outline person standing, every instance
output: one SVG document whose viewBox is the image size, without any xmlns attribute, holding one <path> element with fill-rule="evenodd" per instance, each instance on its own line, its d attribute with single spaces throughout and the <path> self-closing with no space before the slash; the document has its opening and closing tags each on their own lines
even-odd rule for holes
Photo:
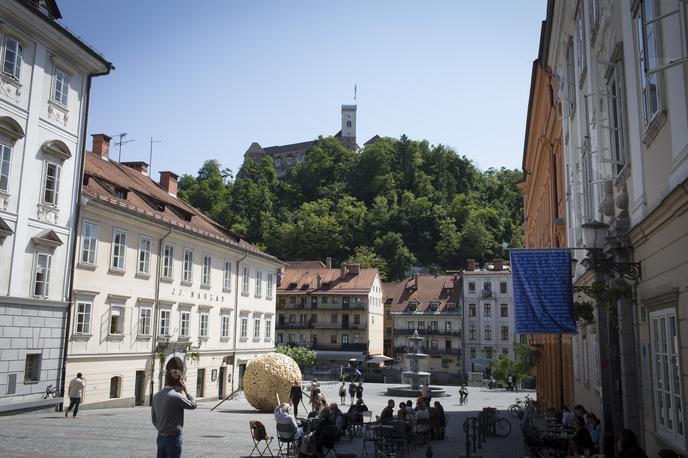
<svg viewBox="0 0 688 458">
<path fill-rule="evenodd" d="M 360 381 L 356 387 L 356 396 L 357 400 L 362 400 L 363 396 L 363 387 L 361 382 Z"/>
<path fill-rule="evenodd" d="M 352 376 L 348 389 L 351 400 L 351 405 L 355 404 L 354 403 L 354 399 L 356 391 L 356 386 Z"/>
<path fill-rule="evenodd" d="M 73 407 L 74 407 L 73 418 L 76 418 L 83 393 L 85 386 L 85 382 L 82 373 L 77 373 L 76 377 L 70 381 L 68 388 L 68 395 L 70 399 L 70 403 L 65 413 L 66 418 Z"/>
<path fill-rule="evenodd" d="M 314 378 L 309 387 L 310 394 L 310 400 L 312 408 L 312 411 L 317 411 L 319 404 L 320 385 L 317 380 L 317 378 Z"/>
<path fill-rule="evenodd" d="M 298 407 L 301 402 L 302 398 L 302 392 L 300 384 L 298 381 L 294 380 L 290 392 L 290 399 L 293 405 L 294 417 L 298 416 Z"/>
<path fill-rule="evenodd" d="M 177 458 L 181 457 L 183 441 L 182 434 L 184 419 L 184 410 L 191 410 L 196 409 L 197 405 L 193 397 L 189 394 L 185 385 L 183 373 L 177 369 L 170 369 L 165 375 L 165 387 L 153 396 L 151 408 L 151 416 L 152 422 L 158 432 L 157 441 L 157 458 Z"/>
<path fill-rule="evenodd" d="M 341 402 L 341 405 L 345 405 L 346 399 L 347 390 L 346 389 L 345 382 L 342 382 L 340 387 L 339 390 L 339 394 Z"/>
</svg>

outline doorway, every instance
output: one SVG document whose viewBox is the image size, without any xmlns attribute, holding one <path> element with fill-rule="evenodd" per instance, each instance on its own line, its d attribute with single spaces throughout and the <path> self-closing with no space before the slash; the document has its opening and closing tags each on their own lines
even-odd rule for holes
<svg viewBox="0 0 688 458">
<path fill-rule="evenodd" d="M 222 366 L 219 370 L 218 385 L 218 398 L 220 399 L 224 399 L 225 395 L 225 385 L 226 387 L 225 379 L 226 367 Z"/>
<path fill-rule="evenodd" d="M 239 381 L 239 387 L 243 387 L 243 378 L 246 368 L 246 364 L 240 364 L 239 367 L 239 378 L 238 383 Z"/>
<path fill-rule="evenodd" d="M 136 371 L 135 380 L 135 406 L 140 406 L 145 404 L 145 371 Z"/>
<path fill-rule="evenodd" d="M 196 397 L 198 398 L 202 398 L 204 397 L 205 375 L 205 369 L 198 369 L 197 371 L 196 388 Z"/>
</svg>

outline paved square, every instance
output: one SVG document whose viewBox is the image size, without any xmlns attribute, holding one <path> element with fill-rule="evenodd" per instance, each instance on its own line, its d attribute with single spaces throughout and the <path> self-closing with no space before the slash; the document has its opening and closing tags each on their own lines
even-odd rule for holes
<svg viewBox="0 0 688 458">
<path fill-rule="evenodd" d="M 0 457 L 87 457 L 100 456 L 123 457 L 155 456 L 155 429 L 150 422 L 150 407 L 81 410 L 78 419 L 64 418 L 62 413 L 46 412 L 0 417 Z M 204 456 L 242 457 L 249 455 L 253 446 L 248 425 L 249 421 L 255 419 L 264 423 L 269 434 L 276 435 L 273 414 L 256 413 L 243 397 L 237 400 L 227 401 L 214 411 L 209 411 L 218 401 L 203 401 L 195 411 L 187 411 L 185 418 L 184 439 L 184 457 Z M 458 407 L 458 387 L 444 387 L 452 397 L 438 398 L 450 418 L 447 430 L 448 440 L 431 442 L 435 458 L 456 457 L 463 454 L 464 444 L 463 422 L 466 417 L 487 406 L 504 409 L 518 397 L 523 397 L 525 392 L 482 391 L 478 388 L 470 388 L 469 403 Z M 510 436 L 503 439 L 489 437 L 479 453 L 483 457 L 516 458 L 521 456 L 520 435 L 517 422 L 512 419 L 512 431 Z M 389 398 L 383 394 L 389 385 L 365 383 L 364 400 L 374 414 L 379 414 Z M 337 443 L 337 451 L 361 454 L 362 442 L 359 437 L 351 441 L 346 437 Z M 324 385 L 323 392 L 329 402 L 338 401 L 337 385 Z M 425 457 L 426 445 L 411 451 L 410 457 Z M 276 439 L 272 449 L 275 454 L 278 448 Z M 398 403 L 402 398 L 392 398 Z"/>
</svg>

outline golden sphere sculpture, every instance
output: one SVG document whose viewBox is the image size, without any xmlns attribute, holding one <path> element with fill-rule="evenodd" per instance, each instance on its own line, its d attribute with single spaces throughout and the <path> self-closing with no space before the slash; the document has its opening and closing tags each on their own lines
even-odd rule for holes
<svg viewBox="0 0 688 458">
<path fill-rule="evenodd" d="M 275 352 L 261 355 L 249 362 L 246 368 L 243 379 L 243 388 L 247 401 L 255 408 L 263 412 L 273 412 L 277 404 L 277 393 L 281 402 L 290 402 L 289 396 L 293 380 L 302 383 L 302 374 L 296 362 L 291 357 Z"/>
</svg>

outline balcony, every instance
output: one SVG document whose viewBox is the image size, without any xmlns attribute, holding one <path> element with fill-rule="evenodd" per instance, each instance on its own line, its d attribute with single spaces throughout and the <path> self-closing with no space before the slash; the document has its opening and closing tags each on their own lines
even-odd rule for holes
<svg viewBox="0 0 688 458">
<path fill-rule="evenodd" d="M 309 322 L 294 322 L 296 323 L 288 322 L 277 322 L 276 327 L 276 329 L 304 329 L 311 328 L 314 326 Z"/>
<path fill-rule="evenodd" d="M 493 292 L 490 290 L 482 290 L 481 293 L 481 298 L 485 299 L 494 297 Z"/>
<path fill-rule="evenodd" d="M 461 335 L 461 330 L 457 330 L 435 329 L 437 330 L 429 329 L 423 330 L 418 330 L 418 336 L 436 336 L 434 335 L 442 336 L 449 336 L 460 337 Z M 413 335 L 416 330 L 414 329 L 397 329 L 395 328 L 393 332 L 395 336 L 396 335 L 402 336 L 407 335 Z"/>
<path fill-rule="evenodd" d="M 313 349 L 317 351 L 347 351 L 368 352 L 368 343 L 354 343 L 332 344 L 324 344 L 316 343 Z"/>
<path fill-rule="evenodd" d="M 320 322 L 314 322 L 311 327 L 312 327 L 316 329 L 342 329 L 342 323 Z"/>
</svg>

